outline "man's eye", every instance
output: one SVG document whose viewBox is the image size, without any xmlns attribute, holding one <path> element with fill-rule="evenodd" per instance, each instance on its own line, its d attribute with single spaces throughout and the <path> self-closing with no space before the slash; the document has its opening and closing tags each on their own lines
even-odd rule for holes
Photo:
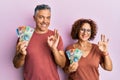
<svg viewBox="0 0 120 80">
<path fill-rule="evenodd" d="M 39 16 L 39 18 L 44 18 L 41 16 Z"/>
<path fill-rule="evenodd" d="M 47 19 L 50 19 L 50 17 L 47 17 Z"/>
</svg>

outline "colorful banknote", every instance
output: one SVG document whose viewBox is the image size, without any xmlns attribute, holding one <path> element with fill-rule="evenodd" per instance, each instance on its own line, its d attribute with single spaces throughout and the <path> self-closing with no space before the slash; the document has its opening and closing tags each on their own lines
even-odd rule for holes
<svg viewBox="0 0 120 80">
<path fill-rule="evenodd" d="M 80 57 L 81 59 L 82 54 L 83 54 L 81 50 L 76 48 L 77 49 L 71 49 L 66 51 L 67 56 L 70 61 L 70 63 L 76 62 L 79 61 Z"/>
<path fill-rule="evenodd" d="M 31 38 L 34 31 L 34 29 L 29 26 L 21 26 L 16 29 L 17 34 L 20 39 L 20 41 L 29 41 Z"/>
</svg>

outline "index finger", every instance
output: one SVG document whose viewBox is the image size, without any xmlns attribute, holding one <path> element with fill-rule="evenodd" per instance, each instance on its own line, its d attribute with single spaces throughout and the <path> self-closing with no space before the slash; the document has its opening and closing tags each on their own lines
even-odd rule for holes
<svg viewBox="0 0 120 80">
<path fill-rule="evenodd" d="M 54 29 L 54 34 L 55 32 L 54 36 L 58 38 L 59 35 L 58 30 Z"/>
</svg>

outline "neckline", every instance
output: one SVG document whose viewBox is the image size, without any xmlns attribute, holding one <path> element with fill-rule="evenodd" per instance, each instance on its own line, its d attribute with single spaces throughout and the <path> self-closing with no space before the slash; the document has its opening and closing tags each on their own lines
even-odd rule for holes
<svg viewBox="0 0 120 80">
<path fill-rule="evenodd" d="M 91 48 L 89 52 L 84 58 L 83 54 L 81 57 L 85 59 L 85 58 L 89 57 L 89 56 L 91 53 L 93 49 L 93 44 L 91 44 Z M 73 45 L 74 50 L 75 49 L 78 49 L 82 51 L 81 49 L 76 47 Z"/>
<path fill-rule="evenodd" d="M 38 33 L 35 31 L 33 32 L 37 35 L 44 35 L 49 33 L 49 29 L 46 33 L 41 33 L 43 34 Z"/>
<path fill-rule="evenodd" d="M 45 30 L 46 31 L 42 31 L 36 28 L 39 28 L 37 27 L 34 29 L 35 33 L 40 34 L 44 34 L 48 33 L 49 29 Z"/>
<path fill-rule="evenodd" d="M 89 56 L 91 53 L 93 49 L 93 44 L 91 44 L 91 48 L 89 52 L 86 56 L 80 56 L 85 59 L 88 57 L 89 57 Z"/>
</svg>

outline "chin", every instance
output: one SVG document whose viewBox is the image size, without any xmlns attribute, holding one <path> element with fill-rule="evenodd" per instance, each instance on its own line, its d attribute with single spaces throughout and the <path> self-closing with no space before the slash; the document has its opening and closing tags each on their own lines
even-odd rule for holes
<svg viewBox="0 0 120 80">
<path fill-rule="evenodd" d="M 82 39 L 82 41 L 88 41 L 88 37 L 87 39 L 83 38 L 85 39 Z"/>
</svg>

